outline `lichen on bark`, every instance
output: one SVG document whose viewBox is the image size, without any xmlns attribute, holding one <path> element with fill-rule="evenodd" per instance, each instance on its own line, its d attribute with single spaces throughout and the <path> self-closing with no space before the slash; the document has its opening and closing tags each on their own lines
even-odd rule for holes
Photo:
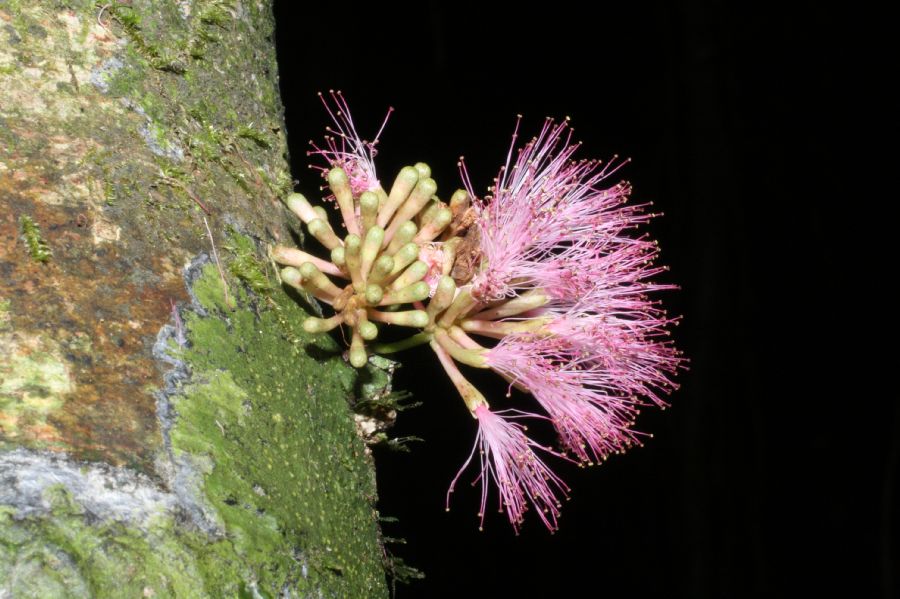
<svg viewBox="0 0 900 599">
<path fill-rule="evenodd" d="M 227 303 L 220 273 L 206 256 L 199 257 L 186 271 L 191 300 L 159 332 L 152 351 L 167 368 L 162 386 L 147 390 L 156 396 L 164 446 L 151 477 L 123 467 L 77 462 L 59 453 L 17 449 L 0 455 L 0 588 L 18 596 L 54 596 L 54 589 L 66 587 L 70 596 L 179 596 L 196 597 L 251 596 L 312 596 L 320 590 L 331 596 L 383 596 L 384 574 L 379 545 L 373 469 L 362 440 L 357 437 L 349 400 L 370 397 L 388 385 L 387 374 L 372 365 L 361 373 L 347 364 L 338 345 L 327 336 L 310 337 L 302 330 L 303 311 L 298 300 L 275 288 L 264 299 L 240 288 L 228 277 L 232 301 Z M 17 368 L 25 377 L 33 370 Z"/>
<path fill-rule="evenodd" d="M 302 333 L 302 299 L 285 295 L 265 261 L 265 244 L 288 237 L 291 220 L 278 199 L 291 188 L 272 40 L 273 25 L 270 2 L 209 0 L 102 2 L 79 0 L 34 3 L 0 0 L 0 195 L 7 210 L 0 217 L 0 493 L 0 595 L 33 596 L 373 596 L 385 595 L 371 462 L 356 434 L 348 399 L 386 386 L 387 376 L 374 368 L 360 375 L 345 364 L 334 342 Z M 52 258 L 36 262 L 21 230 L 22 216 L 34 222 Z M 221 270 L 201 256 L 215 244 L 222 261 Z"/>
<path fill-rule="evenodd" d="M 201 217 L 209 218 L 217 242 L 223 243 L 226 221 L 261 240 L 286 235 L 285 212 L 277 199 L 290 187 L 272 36 L 272 19 L 269 3 L 204 0 L 177 3 L 137 0 L 126 3 L 65 2 L 33 3 L 0 1 L 0 133 L 0 193 L 9 209 L 0 221 L 0 298 L 10 302 L 9 313 L 17 331 L 39 322 L 61 343 L 91 344 L 89 355 L 75 350 L 72 374 L 77 390 L 52 431 L 76 454 L 148 468 L 154 456 L 152 400 L 134 401 L 133 390 L 155 375 L 146 342 L 169 312 L 169 301 L 186 297 L 180 282 L 180 265 L 210 246 Z M 45 265 L 26 261 L 16 219 L 25 215 L 39 227 L 54 258 Z M 156 55 L 176 58 L 184 68 L 161 70 Z M 30 438 L 33 447 L 45 447 L 45 438 Z"/>
</svg>

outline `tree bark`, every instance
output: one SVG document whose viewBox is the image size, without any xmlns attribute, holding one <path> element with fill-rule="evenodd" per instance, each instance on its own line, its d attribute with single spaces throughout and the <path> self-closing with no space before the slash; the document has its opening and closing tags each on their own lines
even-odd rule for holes
<svg viewBox="0 0 900 599">
<path fill-rule="evenodd" d="M 0 597 L 169 597 L 382 596 L 386 594 L 371 461 L 353 423 L 352 400 L 385 392 L 389 375 L 372 365 L 360 373 L 347 366 L 333 340 L 303 334 L 303 299 L 287 295 L 265 253 L 269 243 L 290 238 L 296 224 L 278 199 L 291 190 L 276 67 L 271 6 L 268 0 L 121 0 L 117 2 L 0 0 L 0 345 Z"/>
</svg>

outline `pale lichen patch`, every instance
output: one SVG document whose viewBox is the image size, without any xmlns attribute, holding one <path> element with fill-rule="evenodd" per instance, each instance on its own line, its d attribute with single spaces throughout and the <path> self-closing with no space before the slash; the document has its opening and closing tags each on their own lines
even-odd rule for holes
<svg viewBox="0 0 900 599">
<path fill-rule="evenodd" d="M 0 505 L 14 509 L 17 519 L 28 516 L 47 515 L 52 509 L 46 492 L 54 486 L 63 485 L 75 501 L 101 521 L 119 521 L 145 530 L 151 526 L 153 518 L 176 509 L 177 500 L 174 495 L 161 489 L 148 477 L 128 469 L 100 464 L 79 463 L 60 453 L 17 449 L 0 454 Z"/>
<path fill-rule="evenodd" d="M 110 82 L 118 71 L 126 65 L 117 57 L 113 56 L 92 69 L 90 76 L 90 82 L 100 91 L 104 94 L 110 92 Z"/>
<path fill-rule="evenodd" d="M 10 312 L 11 300 L 2 298 L 0 298 L 0 332 L 11 330 L 12 326 L 11 321 L 11 316 Z"/>
<path fill-rule="evenodd" d="M 61 349 L 56 342 L 43 337 L 16 333 L 2 333 L 0 337 L 0 353 L 6 357 L 0 364 L 0 447 L 6 443 L 24 440 L 36 441 L 39 445 L 52 446 L 60 441 L 60 435 L 49 419 L 63 408 L 67 397 L 75 388 L 70 370 L 62 355 Z"/>
<path fill-rule="evenodd" d="M 98 218 L 93 222 L 92 229 L 93 242 L 95 246 L 102 243 L 107 243 L 118 242 L 121 238 L 122 228 L 102 218 Z"/>
<path fill-rule="evenodd" d="M 33 190 L 32 195 L 35 199 L 42 203 L 52 206 L 59 206 L 65 204 L 65 197 L 55 189 L 50 189 L 44 188 Z"/>
<path fill-rule="evenodd" d="M 79 17 L 64 11 L 57 16 L 66 26 L 67 36 L 47 36 L 39 40 L 30 39 L 24 34 L 22 43 L 27 49 L 30 61 L 17 70 L 21 76 L 5 81 L 0 96 L 13 103 L 0 102 L 5 112 L 13 112 L 22 116 L 46 114 L 49 110 L 57 118 L 76 117 L 91 105 L 78 95 L 81 84 L 90 80 L 92 66 L 117 48 L 117 44 L 95 35 L 82 36 L 71 31 L 81 29 Z M 15 66 L 20 60 L 17 46 L 0 47 L 0 65 Z M 60 89 L 68 89 L 73 93 L 59 94 Z"/>
<path fill-rule="evenodd" d="M 155 155 L 179 162 L 184 160 L 184 151 L 174 140 L 170 139 L 166 136 L 165 128 L 159 123 L 155 121 L 150 117 L 138 106 L 131 107 L 145 118 L 145 123 L 140 127 L 139 131 L 151 152 Z"/>
</svg>

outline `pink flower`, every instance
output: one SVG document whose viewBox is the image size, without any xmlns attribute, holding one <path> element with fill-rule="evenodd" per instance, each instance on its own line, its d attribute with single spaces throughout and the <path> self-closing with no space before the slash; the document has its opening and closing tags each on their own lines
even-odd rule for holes
<svg viewBox="0 0 900 599">
<path fill-rule="evenodd" d="M 621 308 L 604 312 L 580 312 L 576 308 L 558 316 L 546 325 L 546 330 L 556 339 L 567 345 L 578 358 L 576 363 L 578 368 L 588 367 L 592 370 L 599 370 L 606 374 L 610 385 L 616 392 L 647 397 L 656 405 L 667 406 L 660 393 L 668 394 L 676 386 L 671 377 L 685 364 L 681 354 L 672 344 L 667 327 L 677 323 L 678 319 L 668 318 L 656 304 L 643 298 L 620 302 Z"/>
<path fill-rule="evenodd" d="M 673 376 L 686 362 L 669 339 L 669 328 L 679 321 L 668 317 L 652 294 L 676 287 L 650 281 L 666 268 L 653 265 L 658 253 L 657 244 L 633 230 L 654 215 L 644 213 L 644 206 L 626 204 L 630 186 L 624 182 L 606 188 L 602 183 L 619 167 L 571 158 L 579 145 L 572 143 L 568 124 L 547 120 L 540 134 L 519 149 L 513 164 L 518 125 L 506 160 L 486 200 L 475 200 L 480 258 L 471 283 L 458 298 L 452 325 L 447 317 L 437 322 L 447 330 L 434 334 L 442 352 L 459 362 L 496 371 L 514 387 L 533 395 L 556 429 L 562 447 L 581 463 L 596 463 L 641 443 L 646 435 L 632 429 L 641 406 L 667 405 L 663 397 L 674 389 Z M 517 477 L 507 483 L 494 476 L 514 528 L 522 517 L 523 493 L 530 498 L 528 483 Z M 489 410 L 480 402 L 473 411 L 480 422 L 478 442 L 484 447 L 491 428 L 480 413 Z M 559 514 L 544 503 L 545 523 L 552 531 Z M 469 392 L 460 372 L 448 369 L 458 387 Z M 468 194 L 475 196 L 464 165 L 460 164 Z M 533 444 L 519 428 L 518 446 Z M 477 335 L 491 340 L 486 347 L 468 335 Z M 482 457 L 482 470 L 499 461 Z M 545 471 L 545 478 L 561 485 L 559 479 Z M 482 515 L 488 490 L 482 486 Z"/>
<path fill-rule="evenodd" d="M 539 134 L 517 149 L 518 121 L 505 162 L 485 198 L 477 198 L 462 159 L 459 164 L 466 189 L 440 199 L 429 166 L 421 162 L 401 169 L 389 191 L 382 189 L 373 163 L 380 131 L 370 143 L 359 136 L 340 91 L 322 100 L 336 127 L 310 152 L 327 162 L 321 169 L 349 234 L 343 238 L 301 194 L 292 194 L 285 203 L 306 223 L 311 235 L 330 252 L 330 261 L 290 248 L 277 248 L 272 254 L 285 265 L 281 279 L 332 305 L 334 316 L 304 320 L 305 331 L 318 334 L 342 326 L 351 329 L 349 362 L 360 369 L 368 362 L 369 352 L 389 353 L 428 342 L 478 425 L 475 446 L 448 489 L 448 500 L 459 478 L 479 451 L 481 498 L 479 517 L 483 526 L 491 485 L 497 486 L 497 503 L 517 533 L 530 507 L 550 531 L 557 530 L 561 497 L 567 497 L 569 489 L 542 459 L 548 455 L 591 464 L 639 444 L 646 435 L 632 429 L 641 408 L 650 405 L 666 406 L 665 396 L 675 388 L 672 378 L 686 363 L 669 338 L 669 330 L 679 319 L 669 317 L 653 294 L 676 286 L 652 281 L 666 269 L 655 265 L 658 245 L 636 229 L 654 216 L 642 205 L 628 203 L 630 184 L 605 182 L 624 162 L 573 159 L 577 148 L 568 123 L 546 120 Z M 493 370 L 518 389 L 531 394 L 547 416 L 514 410 L 492 411 L 487 400 L 457 365 Z M 548 420 L 556 429 L 562 451 L 552 450 L 530 438 L 522 418 Z M 406 339 L 375 343 L 381 327 L 394 325 L 422 329 Z"/>
<path fill-rule="evenodd" d="M 429 286 L 432 296 L 443 273 L 444 252 L 440 243 L 422 243 L 420 249 L 418 259 L 428 265 L 428 269 L 427 273 L 423 279 Z"/>
<path fill-rule="evenodd" d="M 331 107 L 325 97 L 320 93 L 319 95 L 336 128 L 327 127 L 326 131 L 332 135 L 325 135 L 325 147 L 321 148 L 311 141 L 312 149 L 307 155 L 318 155 L 325 159 L 326 166 L 312 166 L 322 172 L 324 178 L 331 168 L 342 168 L 348 176 L 352 193 L 355 197 L 365 191 L 374 191 L 381 187 L 376 172 L 374 161 L 377 151 L 376 146 L 393 108 L 389 108 L 388 112 L 382 125 L 372 141 L 363 140 L 356 131 L 347 103 L 340 91 L 330 91 L 330 95 L 335 107 Z"/>
<path fill-rule="evenodd" d="M 605 305 L 595 307 L 609 310 L 614 302 L 630 301 L 629 297 L 644 295 L 648 292 L 676 288 L 671 285 L 647 285 L 644 281 L 666 270 L 665 268 L 651 266 L 659 249 L 655 244 L 643 241 L 636 241 L 629 244 L 611 244 L 607 248 L 598 243 L 591 246 L 570 247 L 529 266 L 534 273 L 533 280 L 554 298 L 566 304 L 600 302 Z"/>
<path fill-rule="evenodd" d="M 489 196 L 478 203 L 481 212 L 477 223 L 480 233 L 484 268 L 475 276 L 472 293 L 475 297 L 487 301 L 515 295 L 514 287 L 525 289 L 537 286 L 565 262 L 576 263 L 595 260 L 600 256 L 630 245 L 647 246 L 649 242 L 627 236 L 628 230 L 649 218 L 642 206 L 625 204 L 631 188 L 625 181 L 604 189 L 601 184 L 623 164 L 611 162 L 605 165 L 593 160 L 572 161 L 572 155 L 580 145 L 571 141 L 572 132 L 567 121 L 557 124 L 548 118 L 540 134 L 519 150 L 515 162 L 511 164 L 515 143 L 518 136 L 518 121 L 505 165 L 501 169 Z M 462 176 L 471 196 L 476 197 L 464 165 L 461 161 Z"/>
<path fill-rule="evenodd" d="M 480 473 L 474 482 L 481 482 L 480 528 L 483 528 L 488 498 L 489 486 L 492 481 L 497 485 L 499 511 L 505 511 L 513 528 L 517 533 L 530 504 L 534 507 L 539 517 L 549 530 L 554 531 L 558 528 L 560 502 L 557 495 L 567 497 L 569 489 L 539 458 L 533 449 L 541 449 L 550 453 L 555 453 L 538 445 L 525 434 L 526 427 L 508 420 L 530 415 L 515 411 L 493 413 L 483 404 L 474 409 L 474 414 L 479 424 L 478 434 L 471 454 L 451 483 L 447 497 L 448 511 L 450 496 L 458 479 L 471 462 L 477 448 L 480 458 Z"/>
<path fill-rule="evenodd" d="M 531 393 L 548 414 L 558 433 L 562 444 L 582 462 L 591 463 L 604 461 L 609 454 L 623 451 L 634 444 L 640 444 L 637 433 L 630 429 L 639 410 L 640 401 L 630 394 L 630 381 L 620 379 L 620 373 L 597 361 L 589 353 L 580 351 L 566 337 L 543 337 L 530 334 L 519 334 L 506 336 L 499 344 L 484 354 L 489 366 L 510 381 Z"/>
<path fill-rule="evenodd" d="M 473 365 L 485 364 L 518 388 L 533 395 L 554 424 L 563 447 L 582 462 L 593 463 L 640 443 L 642 434 L 631 429 L 642 405 L 667 405 L 662 396 L 676 387 L 671 379 L 685 361 L 670 342 L 668 328 L 675 323 L 649 294 L 675 286 L 649 282 L 666 268 L 653 265 L 658 252 L 656 243 L 631 231 L 652 216 L 643 212 L 643 207 L 625 204 L 630 188 L 625 182 L 603 189 L 601 183 L 618 168 L 592 161 L 575 161 L 571 157 L 579 145 L 571 143 L 569 124 L 546 121 L 540 134 L 519 149 L 515 164 L 511 164 L 518 126 L 506 162 L 495 182 L 492 197 L 478 203 L 482 269 L 475 274 L 470 292 L 483 308 L 460 322 L 460 327 L 469 333 L 501 340 L 469 361 Z M 453 339 L 469 352 L 481 345 L 458 331 Z M 463 177 L 472 194 L 464 165 Z M 463 360 L 469 354 L 456 352 Z"/>
</svg>

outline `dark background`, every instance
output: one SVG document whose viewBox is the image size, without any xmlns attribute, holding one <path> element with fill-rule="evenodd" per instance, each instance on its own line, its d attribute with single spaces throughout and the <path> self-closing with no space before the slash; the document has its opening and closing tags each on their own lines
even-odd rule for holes
<svg viewBox="0 0 900 599">
<path fill-rule="evenodd" d="M 490 513 L 484 533 L 477 530 L 477 493 L 462 484 L 449 513 L 444 512 L 445 489 L 471 448 L 476 428 L 430 351 L 423 348 L 405 353 L 395 382 L 425 404 L 401 415 L 393 434 L 424 437 L 411 454 L 377 451 L 381 513 L 400 518 L 385 531 L 408 542 L 392 550 L 427 576 L 396 593 L 403 597 L 665 596 L 670 597 L 818 596 L 893 597 L 900 593 L 898 530 L 898 413 L 895 394 L 875 389 L 893 373 L 886 355 L 863 343 L 861 333 L 880 331 L 895 310 L 879 285 L 891 272 L 869 279 L 853 252 L 875 254 L 874 229 L 882 215 L 880 199 L 861 191 L 874 168 L 876 145 L 859 134 L 888 135 L 896 123 L 875 116 L 883 99 L 868 83 L 883 59 L 875 14 L 805 2 L 769 7 L 701 1 L 580 4 L 551 2 L 532 9 L 521 3 L 492 8 L 488 2 L 327 4 L 276 2 L 280 70 L 294 175 L 300 191 L 315 197 L 320 180 L 306 168 L 306 144 L 329 124 L 315 92 L 342 89 L 362 136 L 373 136 L 389 105 L 397 108 L 380 142 L 379 173 L 389 183 L 400 166 L 424 159 L 445 195 L 459 185 L 455 159 L 464 153 L 476 188 L 484 189 L 503 160 L 517 113 L 524 114 L 524 135 L 534 134 L 545 116 L 570 116 L 586 157 L 630 156 L 634 161 L 621 173 L 634 184 L 636 201 L 652 201 L 664 214 L 649 226 L 671 271 L 665 278 L 683 288 L 664 297 L 671 311 L 685 316 L 676 340 L 691 361 L 669 410 L 644 412 L 637 427 L 656 435 L 646 446 L 592 469 L 559 467 L 572 490 L 558 533 L 551 536 L 532 515 L 517 538 L 501 515 Z M 505 388 L 478 380 L 483 389 L 499 399 Z"/>
</svg>

